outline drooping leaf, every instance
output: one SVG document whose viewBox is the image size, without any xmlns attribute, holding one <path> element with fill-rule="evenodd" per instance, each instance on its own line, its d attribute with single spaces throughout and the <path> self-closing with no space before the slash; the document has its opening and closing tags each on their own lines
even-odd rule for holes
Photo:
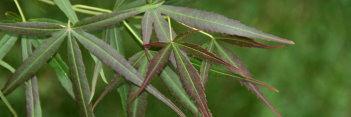
<svg viewBox="0 0 351 117">
<path fill-rule="evenodd" d="M 36 76 L 32 76 L 34 77 L 25 82 L 26 105 L 27 115 L 29 117 L 40 117 L 42 116 L 42 112 L 40 102 L 38 84 L 37 78 Z M 32 45 L 31 40 L 27 39 L 24 39 L 27 37 L 23 37 L 21 41 L 22 47 L 22 55 L 23 61 L 27 59 L 29 55 L 31 55 L 33 50 L 32 49 Z"/>
<path fill-rule="evenodd" d="M 170 27 L 169 23 L 162 17 L 164 16 L 161 16 L 160 12 L 156 10 L 152 10 L 151 12 L 152 16 L 150 17 L 154 17 L 154 24 L 156 36 L 158 37 L 159 41 L 164 42 L 168 42 L 172 40 L 176 37 L 176 33 L 174 31 L 172 27 Z"/>
<path fill-rule="evenodd" d="M 152 26 L 155 20 L 155 16 L 154 18 L 152 14 L 154 12 L 146 11 L 142 19 L 142 31 L 143 41 L 144 43 L 142 44 L 149 44 L 151 37 L 152 36 L 153 26 Z"/>
<path fill-rule="evenodd" d="M 205 85 L 208 80 L 208 74 L 210 70 L 211 65 L 210 61 L 206 60 L 203 60 L 201 64 L 200 71 L 199 70 L 201 78 L 204 85 Z M 213 48 L 214 44 L 212 40 L 210 43 L 209 41 L 209 44 L 207 48 L 208 51 L 211 52 L 213 51 Z"/>
<path fill-rule="evenodd" d="M 113 69 L 128 80 L 139 86 L 141 86 L 142 82 L 143 82 L 142 77 L 127 61 L 124 57 L 119 54 L 111 47 L 94 36 L 88 33 L 81 31 L 72 31 L 72 34 L 81 42 L 83 46 L 91 52 L 97 57 L 105 64 L 109 67 Z M 178 115 L 183 117 L 185 116 L 183 112 L 177 107 L 167 98 L 163 95 L 156 89 L 150 85 L 146 88 L 146 89 L 149 93 L 154 95 L 157 98 L 174 110 Z"/>
<path fill-rule="evenodd" d="M 1 39 L 0 42 L 0 60 L 2 60 L 2 59 L 11 49 L 15 44 L 17 40 L 17 37 L 12 35 L 5 34 Z"/>
<path fill-rule="evenodd" d="M 73 24 L 77 23 L 79 20 L 74 10 L 73 9 L 71 4 L 69 0 L 54 0 L 55 4 L 59 7 Z"/>
<path fill-rule="evenodd" d="M 187 92 L 193 99 L 197 105 L 199 111 L 202 116 L 207 117 L 211 117 L 212 115 L 207 105 L 207 101 L 205 92 L 203 84 L 202 84 L 200 75 L 196 69 L 192 65 L 190 61 L 187 57 L 187 56 L 182 53 L 181 52 L 181 51 L 177 46 L 173 45 L 173 50 L 175 57 L 177 65 L 177 69 L 178 71 L 183 84 L 183 86 L 186 90 Z"/>
<path fill-rule="evenodd" d="M 271 46 L 260 43 L 254 40 L 249 38 L 239 37 L 217 37 L 216 40 L 225 42 L 230 44 L 235 45 L 242 47 L 260 48 L 269 49 L 274 49 L 283 47 L 282 45 L 278 46 Z"/>
<path fill-rule="evenodd" d="M 9 94 L 21 84 L 28 80 L 40 69 L 42 65 L 46 63 L 47 60 L 51 58 L 51 56 L 55 54 L 57 50 L 60 46 L 64 39 L 67 33 L 64 31 L 60 31 L 62 32 L 55 33 L 52 37 L 47 40 L 44 41 L 33 53 L 29 58 L 24 61 L 24 62 L 8 80 L 6 84 L 2 90 L 5 95 Z"/>
<path fill-rule="evenodd" d="M 158 53 L 154 55 L 152 59 L 150 60 L 150 64 L 148 66 L 146 76 L 143 82 L 143 83 L 140 88 L 135 95 L 132 95 L 134 96 L 130 98 L 133 99 L 139 95 L 146 87 L 147 86 L 148 86 L 151 81 L 156 75 L 160 73 L 160 72 L 163 68 L 169 59 L 170 54 L 172 50 L 172 45 L 170 44 L 165 47 L 166 48 L 161 49 Z"/>
<path fill-rule="evenodd" d="M 49 35 L 56 32 L 64 30 L 65 27 L 61 25 L 51 23 L 39 22 L 20 22 L 18 23 L 0 23 L 0 30 L 4 31 L 5 32 L 16 34 L 32 36 L 44 36 Z"/>
<path fill-rule="evenodd" d="M 18 117 L 18 114 L 17 113 L 9 102 L 5 96 L 0 89 L 0 98 L 4 103 L 12 114 L 13 116 L 14 117 Z"/>
<path fill-rule="evenodd" d="M 250 38 L 255 38 L 282 43 L 290 44 L 294 44 L 294 42 L 289 40 L 285 39 L 269 34 L 260 31 L 242 24 L 238 21 L 233 20 L 221 15 L 205 11 L 198 10 L 189 8 L 172 6 L 167 5 L 163 5 L 156 10 L 158 10 L 164 14 L 169 16 L 176 20 L 185 24 L 192 27 L 202 30 L 214 32 L 222 33 L 230 35 L 236 35 L 245 37 Z"/>
<path fill-rule="evenodd" d="M 243 76 L 247 76 L 245 78 L 249 79 L 253 79 L 251 75 L 244 64 L 240 61 L 238 57 L 237 57 L 232 53 L 228 51 L 227 51 L 215 41 L 214 43 L 217 51 L 219 52 L 217 53 L 231 64 L 234 66 L 236 66 L 240 69 L 245 72 L 243 75 Z M 267 105 L 278 117 L 282 117 L 281 116 L 276 110 L 273 106 L 273 105 L 269 103 L 269 101 L 265 98 L 263 94 L 260 90 L 260 89 L 257 85 L 246 81 L 242 80 L 239 82 L 247 88 L 247 89 L 253 93 Z"/>
<path fill-rule="evenodd" d="M 79 47 L 78 44 L 75 39 L 71 36 L 70 31 L 69 33 L 67 43 L 68 58 L 70 69 L 73 87 L 74 87 L 74 91 L 76 99 L 76 101 L 80 109 L 82 116 L 87 117 L 94 117 L 93 111 L 92 110 L 92 106 L 89 102 L 90 96 L 90 90 L 85 71 L 85 67 L 83 61 L 82 55 Z"/>
<path fill-rule="evenodd" d="M 62 58 L 60 54 L 56 54 L 49 62 L 49 65 L 53 68 L 56 73 L 58 80 L 62 86 L 71 97 L 75 100 L 75 98 L 72 86 L 72 81 L 70 79 L 70 71 L 68 66 L 64 60 Z M 34 40 L 32 41 L 35 48 L 38 48 L 39 46 L 42 42 L 41 40 Z"/>
<path fill-rule="evenodd" d="M 110 81 L 112 82 L 109 82 L 108 86 L 106 86 L 104 90 L 97 99 L 94 103 L 93 106 L 93 111 L 97 105 L 106 95 L 114 89 L 120 86 L 125 82 L 125 80 L 121 78 L 114 78 Z"/>
<path fill-rule="evenodd" d="M 136 15 L 146 11 L 147 10 L 155 8 L 160 6 L 162 4 L 149 4 L 151 5 L 147 5 L 140 7 L 128 10 L 123 11 L 119 11 L 105 14 L 89 17 L 82 20 L 75 25 L 75 27 L 83 30 L 88 31 L 99 30 L 113 25 L 117 24 L 122 21 L 128 18 Z"/>
</svg>

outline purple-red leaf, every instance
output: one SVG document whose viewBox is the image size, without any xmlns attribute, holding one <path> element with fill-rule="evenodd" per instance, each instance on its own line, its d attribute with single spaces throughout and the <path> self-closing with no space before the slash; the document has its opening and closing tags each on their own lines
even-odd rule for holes
<svg viewBox="0 0 351 117">
<path fill-rule="evenodd" d="M 174 31 L 172 27 L 170 27 L 169 23 L 166 21 L 160 13 L 159 11 L 155 10 L 154 11 L 153 9 L 152 14 L 155 19 L 154 23 L 155 31 L 156 34 L 159 40 L 160 41 L 165 42 L 169 42 L 175 38 L 176 37 L 176 33 Z"/>
<path fill-rule="evenodd" d="M 138 96 L 146 87 L 147 86 L 148 86 L 150 82 L 156 75 L 160 73 L 160 72 L 163 68 L 169 59 L 170 54 L 172 49 L 172 45 L 170 44 L 161 50 L 152 58 L 148 67 L 148 72 L 147 70 L 146 76 L 143 82 L 143 83 L 140 88 L 137 92 L 136 94 L 131 97 L 132 100 Z"/>
<path fill-rule="evenodd" d="M 242 47 L 260 48 L 269 49 L 274 49 L 284 47 L 283 45 L 275 46 L 271 46 L 260 43 L 252 39 L 243 37 L 237 37 L 233 36 L 231 37 L 220 37 L 216 38 L 216 40 L 225 42 L 230 44 L 235 45 Z"/>
<path fill-rule="evenodd" d="M 208 74 L 210 70 L 211 65 L 210 61 L 206 60 L 203 60 L 201 64 L 200 71 L 200 75 L 202 79 L 203 84 L 205 85 L 208 80 Z M 210 53 L 211 52 L 213 51 L 213 47 L 214 45 L 213 41 L 211 41 L 208 46 L 207 49 Z"/>
<path fill-rule="evenodd" d="M 206 96 L 203 84 L 202 84 L 200 75 L 193 65 L 191 63 L 187 56 L 183 54 L 179 48 L 177 46 L 173 45 L 172 44 L 177 66 L 177 71 L 179 72 L 181 80 L 182 80 L 183 87 L 185 88 L 187 92 L 194 100 L 198 108 L 198 109 L 203 117 L 211 117 L 212 115 L 208 107 L 207 103 Z"/>
<path fill-rule="evenodd" d="M 227 50 L 221 46 L 215 41 L 215 44 L 214 42 L 217 51 L 219 55 L 227 61 L 232 65 L 237 67 L 245 73 L 241 75 L 245 76 L 248 79 L 253 79 L 251 75 L 244 64 L 239 60 L 239 58 L 232 53 Z M 247 89 L 253 93 L 265 103 L 278 117 L 282 117 L 281 116 L 276 110 L 263 95 L 263 94 L 257 86 L 257 85 L 250 82 L 244 81 L 245 80 L 240 80 L 240 83 L 246 87 Z M 235 71 L 232 72 L 236 73 Z"/>
<path fill-rule="evenodd" d="M 198 57 L 205 60 L 208 60 L 213 62 L 222 64 L 237 72 L 239 73 L 237 74 L 244 75 L 245 77 L 245 73 L 243 71 L 236 67 L 230 64 L 221 58 L 217 57 L 214 53 L 211 52 L 206 49 L 205 49 L 198 45 L 190 43 L 184 42 L 180 43 L 177 43 L 177 47 L 178 46 L 183 50 L 188 53 Z"/>
<path fill-rule="evenodd" d="M 294 44 L 294 42 L 289 40 L 285 39 L 269 34 L 263 32 L 253 28 L 247 26 L 242 24 L 238 21 L 233 20 L 221 15 L 205 11 L 188 8 L 183 7 L 179 7 L 166 5 L 162 5 L 161 7 L 157 8 L 157 10 L 166 15 L 169 16 L 177 21 L 181 22 L 189 26 L 202 30 L 221 33 L 232 35 L 236 35 L 251 38 L 255 38 L 282 43 L 290 44 Z"/>
</svg>

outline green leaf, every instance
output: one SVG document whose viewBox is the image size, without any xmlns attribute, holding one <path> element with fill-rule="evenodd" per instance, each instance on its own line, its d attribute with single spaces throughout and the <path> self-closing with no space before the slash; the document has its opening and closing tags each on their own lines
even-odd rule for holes
<svg viewBox="0 0 351 117">
<path fill-rule="evenodd" d="M 205 11 L 198 10 L 189 8 L 172 6 L 164 5 L 163 5 L 157 9 L 162 12 L 162 13 L 171 17 L 177 21 L 198 29 L 208 31 L 222 33 L 230 35 L 236 35 L 249 38 L 255 38 L 282 43 L 290 44 L 294 44 L 294 42 L 289 40 L 285 39 L 269 34 L 260 31 L 242 24 L 238 21 L 233 20 L 221 15 Z"/>
<path fill-rule="evenodd" d="M 34 77 L 25 82 L 25 88 L 26 100 L 26 104 L 27 116 L 32 117 L 41 117 L 42 115 L 42 111 L 40 103 L 38 84 L 37 78 L 36 76 L 32 76 Z M 31 40 L 28 39 L 27 40 L 25 36 L 21 41 L 22 47 L 22 55 L 23 61 L 27 59 L 29 55 L 31 55 L 33 50 L 32 49 L 32 45 Z"/>
<path fill-rule="evenodd" d="M 64 30 L 65 27 L 64 26 L 52 23 L 38 22 L 21 22 L 19 23 L 0 23 L 0 30 L 4 31 L 5 32 L 16 34 L 32 36 L 44 36 L 52 34 L 56 32 Z"/>
<path fill-rule="evenodd" d="M 244 64 L 240 61 L 238 57 L 237 57 L 232 53 L 228 51 L 225 50 L 222 46 L 217 43 L 219 42 L 214 41 L 215 46 L 218 53 L 221 57 L 227 61 L 232 65 L 237 67 L 243 71 L 244 71 L 244 74 L 241 75 L 246 77 L 245 78 L 249 79 L 253 79 L 251 75 Z M 276 110 L 263 95 L 262 91 L 261 93 L 259 86 L 258 88 L 257 85 L 246 81 L 241 80 L 240 83 L 246 87 L 247 89 L 253 93 L 267 105 L 278 117 L 282 117 L 281 116 Z"/>
<path fill-rule="evenodd" d="M 64 60 L 62 59 L 61 55 L 57 53 L 49 62 L 49 66 L 50 64 L 51 68 L 53 68 L 56 73 L 58 79 L 61 85 L 72 98 L 73 99 L 75 100 L 75 98 L 72 86 L 72 81 L 70 79 L 70 71 L 68 66 Z M 39 46 L 42 42 L 41 40 L 34 40 L 32 41 L 35 48 L 38 48 Z"/>
<path fill-rule="evenodd" d="M 74 10 L 73 9 L 71 4 L 69 0 L 54 0 L 55 4 L 62 10 L 60 11 L 63 11 L 70 21 L 74 24 L 78 22 L 79 20 Z"/>
<path fill-rule="evenodd" d="M 159 41 L 164 42 L 169 42 L 175 38 L 176 36 L 176 34 L 167 21 L 161 16 L 160 12 L 156 10 L 152 10 L 152 16 L 150 17 L 154 17 L 154 24 L 156 36 L 158 37 Z"/>
<path fill-rule="evenodd" d="M 42 65 L 46 63 L 46 61 L 50 59 L 52 55 L 54 55 L 60 46 L 64 39 L 67 33 L 65 31 L 61 31 L 61 32 L 56 33 L 50 38 L 41 44 L 33 53 L 29 58 L 24 61 L 24 62 L 8 80 L 5 86 L 2 90 L 5 95 L 9 94 L 21 84 L 28 80 L 40 69 Z"/>
<path fill-rule="evenodd" d="M 231 36 L 233 37 L 217 37 L 216 40 L 225 42 L 230 44 L 235 45 L 242 47 L 260 48 L 269 49 L 274 49 L 283 47 L 282 45 L 278 46 L 271 46 L 260 43 L 252 39 L 243 37 L 237 37 Z"/>
<path fill-rule="evenodd" d="M 140 88 L 135 95 L 134 95 L 130 98 L 133 99 L 139 95 L 149 84 L 153 78 L 155 78 L 156 75 L 160 73 L 160 72 L 166 64 L 168 62 L 170 54 L 171 54 L 172 49 L 172 45 L 170 44 L 164 48 L 162 49 L 155 55 L 153 57 L 150 61 L 150 63 L 147 68 L 148 69 L 144 80 L 143 83 Z"/>
<path fill-rule="evenodd" d="M 85 71 L 85 67 L 83 61 L 82 55 L 79 47 L 75 39 L 72 37 L 71 36 L 70 31 L 69 33 L 67 42 L 68 52 L 68 59 L 73 83 L 74 91 L 76 99 L 76 101 L 81 111 L 83 117 L 93 117 L 94 115 L 93 113 L 91 104 L 89 103 L 90 95 L 90 90 Z"/>
<path fill-rule="evenodd" d="M 18 117 L 18 115 L 16 111 L 14 110 L 12 106 L 4 95 L 0 89 L 0 98 L 5 104 L 14 117 Z"/>
<path fill-rule="evenodd" d="M 115 5 L 114 3 L 113 11 L 115 11 L 120 7 L 123 5 L 126 0 L 115 0 Z"/>
<path fill-rule="evenodd" d="M 210 117 L 212 116 L 210 111 L 207 105 L 207 101 L 205 92 L 204 87 L 201 81 L 201 78 L 198 72 L 194 67 L 189 60 L 186 55 L 184 55 L 178 47 L 174 45 L 172 45 L 176 61 L 177 65 L 177 69 L 178 71 L 184 87 L 189 95 L 193 98 L 193 99 L 197 105 L 198 109 L 202 116 L 206 117 Z"/>
<path fill-rule="evenodd" d="M 141 86 L 142 82 L 143 82 L 143 78 L 127 61 L 124 57 L 119 54 L 111 47 L 99 39 L 92 35 L 88 33 L 80 31 L 72 31 L 72 34 L 81 42 L 83 46 L 87 49 L 102 61 L 104 64 L 113 69 L 128 80 L 139 86 Z M 154 95 L 157 98 L 174 110 L 180 116 L 184 117 L 185 116 L 181 110 L 177 107 L 167 98 L 158 91 L 158 90 L 151 86 L 148 86 L 146 89 L 149 93 Z"/>
<path fill-rule="evenodd" d="M 100 15 L 89 17 L 82 20 L 75 25 L 75 27 L 86 31 L 90 31 L 99 30 L 113 25 L 117 24 L 122 21 L 128 18 L 144 12 L 147 10 L 155 8 L 160 6 L 162 4 L 149 4 L 151 5 L 147 5 L 140 7 L 128 10 L 114 12 Z"/>
<path fill-rule="evenodd" d="M 154 12 L 146 11 L 142 19 L 142 31 L 143 41 L 144 43 L 142 44 L 149 44 L 151 37 L 152 36 L 153 26 L 152 26 L 155 20 L 155 16 L 154 18 L 152 14 Z"/>
<path fill-rule="evenodd" d="M 12 35 L 5 34 L 1 39 L 0 42 L 0 60 L 2 60 L 2 59 L 11 49 L 15 44 L 17 40 L 17 37 Z"/>
</svg>

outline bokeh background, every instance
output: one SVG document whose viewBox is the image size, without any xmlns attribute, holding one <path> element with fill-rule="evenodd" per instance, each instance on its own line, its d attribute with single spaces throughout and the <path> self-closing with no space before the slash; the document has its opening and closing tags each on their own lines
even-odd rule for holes
<svg viewBox="0 0 351 117">
<path fill-rule="evenodd" d="M 263 88 L 262 89 L 266 96 L 277 109 L 286 117 L 350 117 L 351 115 L 351 37 L 351 0 L 193 0 L 181 5 L 218 13 L 240 21 L 245 24 L 275 35 L 295 41 L 295 45 L 287 46 L 281 49 L 271 50 L 232 47 L 233 51 L 245 62 L 255 78 L 265 82 L 279 89 L 279 94 Z M 206 90 L 209 106 L 212 112 L 215 117 L 274 117 L 273 113 L 259 100 L 236 81 L 230 78 L 223 78 L 217 75 L 211 75 Z M 38 74 L 40 86 L 40 94 L 42 101 L 43 113 L 45 117 L 75 117 L 80 115 L 74 103 L 59 84 L 52 69 L 46 66 Z M 55 7 L 40 3 L 35 0 L 19 0 L 27 18 L 36 18 L 47 17 L 65 21 L 64 15 Z M 96 117 L 112 117 L 121 116 L 122 112 L 119 97 L 117 93 L 111 93 L 106 98 L 96 109 Z M 177 115 L 162 103 L 150 95 L 148 108 L 146 114 L 147 117 L 170 117 Z M 25 107 L 24 88 L 21 87 L 8 97 L 8 98 L 21 117 L 25 117 Z M 71 0 L 74 4 L 78 3 L 111 9 L 113 4 L 114 0 Z M 16 68 L 20 65 L 21 61 L 19 43 L 4 59 Z M 15 5 L 11 0 L 0 0 L 0 19 L 5 19 L 4 13 L 7 11 L 17 12 Z M 0 67 L 0 86 L 3 86 L 5 80 L 11 73 Z M 11 116 L 4 104 L 0 101 L 0 117 L 9 117 Z M 164 90 L 161 82 L 158 79 L 152 82 L 164 92 L 168 94 L 167 90 Z M 130 55 L 138 49 L 128 46 L 128 51 L 127 55 Z M 86 54 L 86 63 L 92 62 Z M 94 66 L 87 64 L 88 70 Z M 135 42 L 131 41 L 126 44 L 135 44 Z M 101 83 L 99 92 L 104 86 Z M 80 15 L 80 17 L 86 17 L 86 15 Z M 91 75 L 90 71 L 87 75 Z"/>
</svg>

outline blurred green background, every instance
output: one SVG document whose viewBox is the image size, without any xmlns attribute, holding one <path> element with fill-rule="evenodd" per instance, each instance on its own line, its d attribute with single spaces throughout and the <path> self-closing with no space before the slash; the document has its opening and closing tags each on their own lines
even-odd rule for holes
<svg viewBox="0 0 351 117">
<path fill-rule="evenodd" d="M 271 50 L 232 47 L 233 50 L 247 65 L 256 79 L 263 81 L 279 89 L 280 93 L 273 92 L 262 87 L 262 89 L 266 96 L 277 109 L 286 117 L 351 117 L 351 45 L 351 37 L 350 33 L 351 23 L 351 0 L 195 0 L 181 5 L 209 11 L 221 14 L 240 21 L 244 24 L 281 37 L 295 41 L 295 45 L 287 46 L 281 49 Z M 209 106 L 212 112 L 215 117 L 274 117 L 273 113 L 259 100 L 236 81 L 230 78 L 223 78 L 217 75 L 211 75 L 206 90 Z M 43 113 L 45 117 L 75 117 L 80 115 L 74 103 L 59 84 L 53 71 L 47 66 L 39 73 L 40 93 L 42 101 Z M 27 18 L 36 18 L 47 17 L 65 21 L 64 15 L 60 12 L 58 8 L 31 0 L 19 0 Z M 96 117 L 115 117 L 121 114 L 120 100 L 117 93 L 112 93 L 106 97 L 96 109 Z M 148 117 L 168 117 L 177 115 L 162 103 L 150 95 L 148 109 L 146 115 Z M 21 87 L 8 97 L 8 98 L 21 117 L 25 115 L 25 107 L 24 88 Z M 78 3 L 111 9 L 113 4 L 114 0 L 71 0 L 74 4 Z M 4 60 L 16 67 L 21 63 L 19 43 Z M 7 11 L 17 12 L 15 5 L 11 0 L 0 0 L 0 19 L 5 19 L 4 13 Z M 11 73 L 0 67 L 0 86 L 3 86 L 5 80 Z M 0 117 L 7 117 L 11 116 L 4 104 L 0 101 Z M 164 92 L 168 94 L 161 82 L 158 79 L 152 82 Z M 86 59 L 86 63 L 93 62 L 89 59 Z M 93 65 L 86 65 L 90 69 Z M 100 85 L 100 92 L 104 85 Z M 81 18 L 87 16 L 80 14 Z M 133 54 L 131 50 L 128 55 Z M 133 44 L 135 42 L 125 42 Z M 87 54 L 86 58 L 90 58 Z"/>
</svg>

